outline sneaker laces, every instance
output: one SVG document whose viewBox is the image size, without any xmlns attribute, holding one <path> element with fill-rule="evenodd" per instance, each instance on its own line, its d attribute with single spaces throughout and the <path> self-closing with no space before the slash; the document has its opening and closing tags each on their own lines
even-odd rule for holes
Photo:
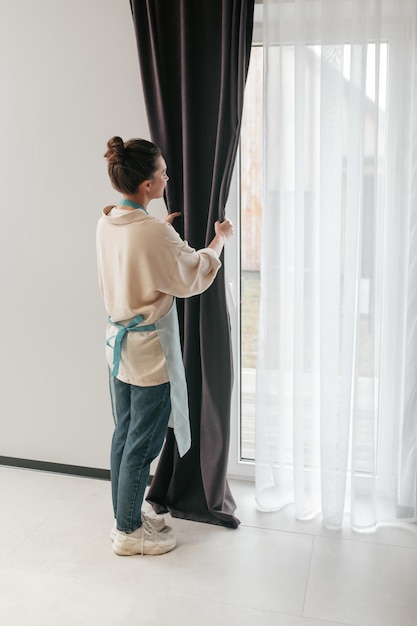
<svg viewBox="0 0 417 626">
<path fill-rule="evenodd" d="M 143 519 L 142 522 L 141 545 L 141 555 L 143 556 L 144 552 L 144 548 L 145 536 L 146 535 L 152 539 L 158 539 L 161 535 L 161 533 L 160 533 L 154 529 L 152 525 L 147 519 Z"/>
<path fill-rule="evenodd" d="M 152 536 L 150 537 L 159 538 L 161 535 L 161 533 L 155 530 L 151 523 L 150 523 L 148 519 L 144 518 L 142 522 L 142 527 L 146 533 L 146 534 Z M 143 531 L 142 536 L 145 534 Z"/>
</svg>

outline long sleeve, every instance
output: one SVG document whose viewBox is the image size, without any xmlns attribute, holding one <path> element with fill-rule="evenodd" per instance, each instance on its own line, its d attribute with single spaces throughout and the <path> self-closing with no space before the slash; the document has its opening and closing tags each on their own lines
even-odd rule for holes
<svg viewBox="0 0 417 626">
<path fill-rule="evenodd" d="M 219 258 L 216 252 L 210 248 L 204 248 L 197 251 L 180 238 L 176 232 L 171 226 L 167 225 L 167 229 L 165 236 L 166 251 L 173 255 L 173 261 L 170 270 L 166 272 L 161 271 L 160 276 L 159 289 L 164 292 L 174 296 L 183 298 L 193 296 L 204 292 L 213 282 L 221 265 Z"/>
</svg>

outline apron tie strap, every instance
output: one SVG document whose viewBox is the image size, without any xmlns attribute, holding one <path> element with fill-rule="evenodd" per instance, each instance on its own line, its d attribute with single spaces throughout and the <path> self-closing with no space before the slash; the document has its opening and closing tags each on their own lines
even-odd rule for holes
<svg viewBox="0 0 417 626">
<path fill-rule="evenodd" d="M 139 326 L 143 321 L 143 316 L 139 314 L 130 321 L 126 326 L 115 322 L 109 317 L 109 323 L 119 329 L 115 335 L 106 340 L 106 345 L 113 349 L 113 365 L 112 376 L 117 376 L 121 357 L 122 344 L 125 337 L 128 332 L 148 332 L 156 330 L 155 324 L 150 324 L 143 326 Z M 110 343 L 114 338 L 114 346 Z"/>
</svg>

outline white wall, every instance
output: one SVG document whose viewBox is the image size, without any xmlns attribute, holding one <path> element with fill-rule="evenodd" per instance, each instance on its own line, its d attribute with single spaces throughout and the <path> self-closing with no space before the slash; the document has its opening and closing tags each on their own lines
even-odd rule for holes
<svg viewBox="0 0 417 626">
<path fill-rule="evenodd" d="M 97 283 L 95 249 L 95 231 L 101 208 L 119 198 L 108 182 L 104 153 L 108 137 L 117 134 L 126 139 L 135 136 L 149 138 L 134 33 L 128 0 L 19 0 L 0 0 L 0 196 L 1 200 L 0 259 L 0 455 L 101 468 L 107 468 L 112 425 L 104 350 L 104 329 L 106 318 Z"/>
</svg>

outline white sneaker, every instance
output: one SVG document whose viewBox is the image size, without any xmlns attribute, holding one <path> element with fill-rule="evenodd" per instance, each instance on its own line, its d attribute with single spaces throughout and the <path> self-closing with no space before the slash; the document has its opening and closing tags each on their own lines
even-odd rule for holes
<svg viewBox="0 0 417 626">
<path fill-rule="evenodd" d="M 117 531 L 112 547 L 115 554 L 120 556 L 141 555 L 158 555 L 166 553 L 172 550 L 176 545 L 176 540 L 172 535 L 159 533 L 148 523 L 144 522 L 141 527 L 129 534 L 119 531 Z"/>
<path fill-rule="evenodd" d="M 142 520 L 142 522 L 146 522 L 151 525 L 154 530 L 158 532 L 162 532 L 166 528 L 165 518 L 162 516 L 150 516 L 142 512 L 141 516 Z"/>
<path fill-rule="evenodd" d="M 149 516 L 142 512 L 141 515 L 142 523 L 146 522 L 151 525 L 153 529 L 157 532 L 161 532 L 167 527 L 165 522 L 165 518 L 162 516 L 157 517 Z M 114 541 L 117 531 L 117 526 L 115 521 L 110 534 L 111 541 Z"/>
</svg>

